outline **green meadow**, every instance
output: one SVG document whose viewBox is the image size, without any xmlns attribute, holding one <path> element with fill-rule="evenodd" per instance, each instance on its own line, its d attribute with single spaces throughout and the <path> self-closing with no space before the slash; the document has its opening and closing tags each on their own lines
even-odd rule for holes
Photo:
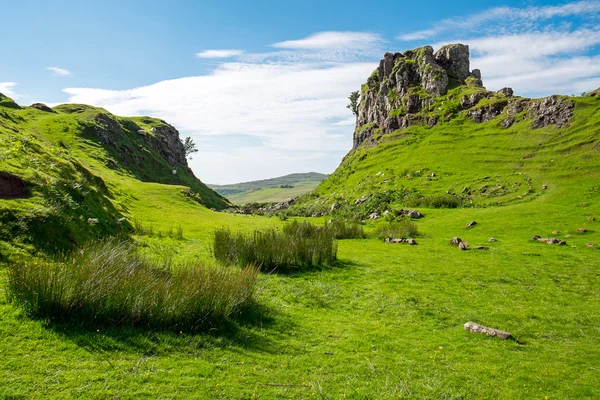
<svg viewBox="0 0 600 400">
<path fill-rule="evenodd" d="M 180 267 L 190 262 L 217 265 L 213 250 L 214 231 L 250 232 L 281 229 L 292 220 L 212 211 L 228 203 L 189 174 L 173 175 L 158 153 L 146 149 L 136 133 L 125 129 L 120 140 L 141 157 L 141 162 L 113 168 L 114 150 L 83 130 L 102 110 L 89 108 L 80 114 L 59 106 L 55 115 L 29 108 L 17 109 L 5 98 L 0 105 L 0 169 L 25 179 L 31 190 L 25 198 L 0 199 L 0 279 L 0 398 L 185 399 L 384 399 L 407 398 L 471 399 L 539 399 L 600 398 L 600 148 L 598 143 L 600 99 L 576 98 L 576 115 L 569 128 L 531 130 L 526 119 L 503 131 L 495 120 L 481 125 L 461 119 L 433 127 L 415 127 L 383 138 L 378 146 L 353 152 L 332 175 L 300 204 L 305 210 L 327 208 L 335 201 L 345 207 L 368 193 L 406 193 L 385 203 L 388 209 L 402 209 L 411 198 L 461 192 L 468 185 L 472 190 L 472 199 L 456 209 L 417 207 L 424 217 L 416 221 L 418 246 L 385 243 L 374 235 L 386 218 L 365 222 L 366 239 L 337 239 L 337 261 L 332 265 L 258 274 L 254 300 L 246 307 L 200 329 L 151 327 L 132 324 L 81 323 L 67 319 L 33 317 L 11 300 L 6 281 L 11 262 L 53 263 L 57 254 L 66 254 L 100 238 L 111 237 L 134 241 L 139 256 Z M 464 332 L 463 324 L 470 321 L 511 332 L 515 341 Z M 568 245 L 556 246 L 530 240 L 535 235 L 564 239 Z M 471 250 L 461 252 L 448 241 L 457 236 L 468 242 Z M 143 128 L 161 121 L 141 118 L 129 120 Z M 153 181 L 143 157 L 157 160 Z M 300 218 L 321 225 L 331 217 Z M 115 118 L 125 127 L 128 119 Z"/>
</svg>

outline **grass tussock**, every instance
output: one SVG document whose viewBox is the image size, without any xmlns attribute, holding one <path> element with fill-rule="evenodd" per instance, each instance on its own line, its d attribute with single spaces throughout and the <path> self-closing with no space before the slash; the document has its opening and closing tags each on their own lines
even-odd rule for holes
<svg viewBox="0 0 600 400">
<path fill-rule="evenodd" d="M 196 330 L 207 324 L 229 316 L 252 302 L 256 286 L 257 270 L 249 266 L 243 270 L 195 264 L 183 265 L 176 268 L 148 260 L 137 254 L 131 244 L 106 241 L 89 245 L 76 252 L 62 257 L 54 262 L 16 262 L 8 266 L 8 288 L 9 300 L 23 308 L 27 315 L 32 317 L 74 321 L 92 324 L 107 324 L 111 325 L 130 324 L 169 329 Z"/>
<path fill-rule="evenodd" d="M 396 238 L 400 239 L 413 238 L 418 235 L 417 225 L 413 222 L 408 219 L 402 219 L 398 221 L 389 222 L 381 225 L 376 228 L 374 232 L 375 236 L 381 239 L 390 238 Z"/>
<path fill-rule="evenodd" d="M 459 197 L 453 195 L 447 194 L 442 195 L 436 195 L 416 197 L 409 198 L 406 202 L 406 206 L 411 207 L 440 208 L 458 208 L 463 206 L 463 200 Z"/>
<path fill-rule="evenodd" d="M 249 232 L 233 232 L 227 228 L 217 229 L 214 234 L 213 247 L 213 254 L 218 261 L 229 264 L 245 265 L 250 264 L 259 266 L 261 270 L 268 272 L 285 269 L 306 268 L 334 265 L 337 259 L 337 246 L 333 229 L 326 227 L 319 227 L 306 222 L 301 223 L 294 221 L 284 226 L 282 230 L 272 229 Z"/>
<path fill-rule="evenodd" d="M 354 223 L 348 223 L 344 221 L 338 220 L 334 220 L 325 224 L 325 228 L 331 231 L 335 239 L 359 239 L 365 237 L 364 229 L 361 225 Z"/>
</svg>

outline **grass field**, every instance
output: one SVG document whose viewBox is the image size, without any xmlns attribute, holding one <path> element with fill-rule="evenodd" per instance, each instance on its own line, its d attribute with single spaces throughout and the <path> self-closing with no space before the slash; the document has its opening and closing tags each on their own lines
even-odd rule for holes
<svg viewBox="0 0 600 400">
<path fill-rule="evenodd" d="M 298 173 L 270 179 L 227 185 L 207 185 L 216 191 L 226 197 L 234 204 L 240 205 L 252 203 L 281 202 L 301 195 L 311 191 L 317 187 L 328 175 L 312 172 L 310 173 Z"/>
<path fill-rule="evenodd" d="M 241 205 L 251 203 L 272 203 L 281 202 L 291 198 L 294 198 L 311 191 L 318 186 L 319 182 L 315 182 L 311 183 L 296 184 L 293 188 L 263 188 L 256 190 L 238 193 L 229 196 L 228 198 L 233 204 Z"/>
<path fill-rule="evenodd" d="M 599 209 L 544 204 L 546 216 L 537 212 L 541 204 L 531 203 L 492 209 L 428 210 L 418 229 L 423 233 L 418 246 L 392 245 L 372 239 L 339 241 L 340 267 L 294 275 L 262 275 L 258 308 L 231 326 L 202 335 L 148 331 L 126 328 L 93 330 L 45 321 L 29 321 L 2 298 L 0 308 L 0 395 L 15 398 L 45 397 L 134 398 L 239 398 L 392 398 L 413 396 L 419 398 L 597 398 L 600 394 L 597 373 L 600 351 L 596 345 L 600 337 L 600 259 L 598 249 L 584 246 L 589 242 L 600 242 L 597 223 L 586 220 L 589 213 Z M 271 226 L 280 222 L 266 218 L 234 216 L 209 212 L 195 214 L 184 212 L 179 217 L 185 232 L 185 242 L 141 237 L 149 251 L 181 257 L 209 258 L 209 231 L 217 226 Z M 470 320 L 512 332 L 521 344 L 466 333 L 461 326 Z M 554 229 L 571 235 L 566 246 L 552 246 L 528 240 L 535 234 L 549 235 Z M 456 234 L 472 244 L 490 245 L 490 250 L 460 252 L 446 241 Z M 132 202 L 132 211 L 141 215 L 151 210 L 142 202 Z M 573 231 L 582 224 L 593 231 L 579 236 Z M 473 218 L 481 223 L 467 231 L 464 224 Z M 493 244 L 486 241 L 491 235 L 499 240 Z M 156 227 L 167 227 L 156 220 Z M 507 213 L 519 217 L 506 219 Z M 167 212 L 165 220 L 175 215 Z"/>
<path fill-rule="evenodd" d="M 577 118 L 569 130 L 526 132 L 524 124 L 503 132 L 491 124 L 411 129 L 414 141 L 384 140 L 380 146 L 354 154 L 316 191 L 322 199 L 346 198 L 349 203 L 366 192 L 395 187 L 377 172 L 396 177 L 390 182 L 419 189 L 421 193 L 434 194 L 469 183 L 481 190 L 486 176 L 510 190 L 493 198 L 477 194 L 474 208 L 438 209 L 419 208 L 425 217 L 417 221 L 419 245 L 389 244 L 377 239 L 338 240 L 338 265 L 300 273 L 260 274 L 257 303 L 225 322 L 200 333 L 128 327 L 84 326 L 71 323 L 31 319 L 7 300 L 6 285 L 0 285 L 0 398 L 239 399 L 340 398 L 363 399 L 419 398 L 464 399 L 600 399 L 600 354 L 600 212 L 596 99 L 578 102 Z M 29 221 L 28 227 L 46 226 L 38 218 L 59 215 L 70 224 L 86 206 L 107 219 L 93 226 L 84 222 L 68 231 L 75 235 L 99 236 L 118 215 L 152 228 L 153 235 L 132 233 L 143 255 L 158 260 L 212 262 L 212 233 L 219 228 L 249 230 L 282 227 L 280 219 L 212 212 L 185 194 L 185 186 L 141 181 L 130 173 L 105 167 L 106 153 L 101 146 L 73 134 L 39 131 L 43 119 L 68 118 L 36 115 L 32 121 L 19 121 L 33 110 L 19 110 L 2 113 L 1 167 L 28 179 L 53 182 L 73 178 L 103 202 L 88 204 L 82 194 L 65 203 L 63 192 L 35 187 L 31 198 L 0 201 L 0 216 L 4 216 L 0 279 L 6 279 L 6 263 L 17 257 L 46 257 L 28 241 L 5 239 Z M 506 341 L 465 332 L 462 325 L 468 320 L 511 332 L 518 341 Z M 459 251 L 447 242 L 454 236 L 490 250 Z M 554 246 L 532 241 L 534 235 L 564 239 L 567 246 Z M 438 180 L 414 175 L 415 170 L 434 171 Z M 366 224 L 367 235 L 385 222 L 380 220 Z M 167 232 L 181 228 L 184 239 L 169 238 Z M 58 149 L 61 138 L 71 150 L 66 154 Z M 479 223 L 468 230 L 464 225 L 473 219 Z M 105 189 L 90 175 L 105 181 Z M 463 150 L 464 159 L 452 156 Z M 18 215 L 17 222 L 5 216 Z"/>
</svg>

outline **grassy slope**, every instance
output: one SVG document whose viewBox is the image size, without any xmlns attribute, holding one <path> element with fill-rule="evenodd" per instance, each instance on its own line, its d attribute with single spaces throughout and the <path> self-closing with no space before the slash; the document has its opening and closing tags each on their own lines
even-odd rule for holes
<svg viewBox="0 0 600 400">
<path fill-rule="evenodd" d="M 419 222 L 419 246 L 387 245 L 375 240 L 341 241 L 339 254 L 342 264 L 339 268 L 296 275 L 263 275 L 259 309 L 228 330 L 199 335 L 153 332 L 125 328 L 91 331 L 28 319 L 6 302 L 3 287 L 0 291 L 0 396 L 70 398 L 306 398 L 514 398 L 600 398 L 597 370 L 600 360 L 600 260 L 598 248 L 585 248 L 586 242 L 600 243 L 600 209 L 598 179 L 598 102 L 579 102 L 576 119 L 571 130 L 503 131 L 490 124 L 410 130 L 419 139 L 407 146 L 405 141 L 383 143 L 387 152 L 375 147 L 362 162 L 342 165 L 336 186 L 329 180 L 319 189 L 324 196 L 345 188 L 351 198 L 368 190 L 358 177 L 373 176 L 381 170 L 432 169 L 440 180 L 397 178 L 403 184 L 414 183 L 426 193 L 437 193 L 456 181 L 458 186 L 486 175 L 520 179 L 514 172 L 528 172 L 538 195 L 529 195 L 530 201 L 513 201 L 502 207 L 444 210 L 422 210 L 427 216 Z M 91 170 L 103 177 L 120 210 L 163 231 L 181 224 L 186 240 L 138 237 L 148 254 L 177 259 L 210 259 L 210 234 L 218 226 L 250 229 L 281 224 L 278 220 L 211 212 L 181 195 L 181 187 L 140 182 L 89 160 Z M 511 331 L 523 344 L 464 333 L 461 324 L 470 320 Z M 456 234 L 471 243 L 491 246 L 489 252 L 460 252 L 446 242 Z M 552 246 L 528 241 L 534 234 L 549 236 L 557 229 L 570 246 Z M 474 219 L 480 224 L 467 231 L 464 224 Z M 578 227 L 590 228 L 591 233 L 575 234 Z M 340 175 L 347 167 L 355 170 L 349 177 Z M 538 191 L 541 184 L 548 184 L 547 191 Z M 486 242 L 491 235 L 499 240 L 495 243 Z"/>
<path fill-rule="evenodd" d="M 173 169 L 157 151 L 145 145 L 144 139 L 134 131 L 142 127 L 151 135 L 151 126 L 162 126 L 164 122 L 146 117 L 126 118 L 113 117 L 122 125 L 123 135 L 117 142 L 117 146 L 125 146 L 130 150 L 127 156 L 118 153 L 115 147 L 101 144 L 97 135 L 95 119 L 99 114 L 108 114 L 105 110 L 87 106 L 65 105 L 56 108 L 57 115 L 32 108 L 16 108 L 0 107 L 0 169 L 18 176 L 26 181 L 31 190 L 30 198 L 15 200 L 0 200 L 0 238 L 3 242 L 0 251 L 4 255 L 39 249 L 64 249 L 86 240 L 128 231 L 133 218 L 128 209 L 128 203 L 136 194 L 136 188 L 153 188 L 153 182 L 166 183 L 170 186 L 158 185 L 169 191 L 174 200 L 184 199 L 189 187 L 195 194 L 196 200 L 210 207 L 223 208 L 229 205 L 228 201 L 207 187 L 181 165 L 176 175 L 171 174 Z M 99 223 L 92 226 L 87 222 L 89 218 L 97 218 Z M 116 222 L 125 216 L 126 221 Z"/>
<path fill-rule="evenodd" d="M 287 199 L 296 197 L 312 190 L 322 181 L 327 177 L 327 175 L 313 172 L 309 173 L 298 173 L 270 179 L 227 185 L 207 185 L 236 204 L 258 203 L 269 202 L 280 202 Z M 293 188 L 280 188 L 281 185 L 293 185 Z"/>
<path fill-rule="evenodd" d="M 552 125 L 535 131 L 530 128 L 531 120 L 523 119 L 508 129 L 503 129 L 499 126 L 502 116 L 484 124 L 477 124 L 464 117 L 433 127 L 417 126 L 383 137 L 378 145 L 370 149 L 362 148 L 350 154 L 332 175 L 317 188 L 316 193 L 323 199 L 330 203 L 334 201 L 350 201 L 369 193 L 385 191 L 401 187 L 426 195 L 450 193 L 460 194 L 463 188 L 469 186 L 474 193 L 473 203 L 477 205 L 507 204 L 528 201 L 538 196 L 552 196 L 556 201 L 588 191 L 599 191 L 597 183 L 600 176 L 600 149 L 599 145 L 600 105 L 597 98 L 576 98 L 576 115 L 569 129 L 557 129 Z M 494 194 L 484 194 L 485 190 L 498 185 L 503 188 Z M 548 186 L 548 191 L 542 191 L 543 184 Z"/>
</svg>

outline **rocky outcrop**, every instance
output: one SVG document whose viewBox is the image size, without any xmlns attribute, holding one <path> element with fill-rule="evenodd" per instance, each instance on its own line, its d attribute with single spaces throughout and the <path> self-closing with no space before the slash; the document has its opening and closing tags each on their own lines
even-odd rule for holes
<svg viewBox="0 0 600 400">
<path fill-rule="evenodd" d="M 113 147 L 122 155 L 126 157 L 134 152 L 130 147 L 120 144 L 124 136 L 134 133 L 149 147 L 158 152 L 167 163 L 172 167 L 182 166 L 188 168 L 185 150 L 179 136 L 179 132 L 172 126 L 163 121 L 151 129 L 152 134 L 141 135 L 140 132 L 147 132 L 135 124 L 131 123 L 124 127 L 111 115 L 103 113 L 98 113 L 94 120 L 95 124 L 88 128 L 88 132 L 98 137 L 101 143 Z"/>
<path fill-rule="evenodd" d="M 418 123 L 426 123 L 432 127 L 439 119 L 414 115 L 430 109 L 435 102 L 435 98 L 446 94 L 449 88 L 467 83 L 481 86 L 481 75 L 479 71 L 469 72 L 469 47 L 461 44 L 451 44 L 443 47 L 435 53 L 430 45 L 401 53 L 386 53 L 377 68 L 362 88 L 361 99 L 357 112 L 357 128 L 354 139 L 354 148 L 364 143 L 373 143 L 373 136 L 379 133 L 385 134 Z"/>
<path fill-rule="evenodd" d="M 555 125 L 559 128 L 567 125 L 573 115 L 574 102 L 564 97 L 554 95 L 547 97 L 540 101 L 532 102 L 528 112 L 530 117 L 534 119 L 532 126 L 535 129 L 544 127 L 550 125 Z"/>
<path fill-rule="evenodd" d="M 600 98 L 600 88 L 597 89 L 591 92 L 587 93 L 587 96 L 591 97 L 595 97 Z"/>
<path fill-rule="evenodd" d="M 42 103 L 35 103 L 30 106 L 33 108 L 35 108 L 41 111 L 47 112 L 50 113 L 56 113 L 53 109 L 46 105 Z"/>
<path fill-rule="evenodd" d="M 401 53 L 386 53 L 377 68 L 361 89 L 360 103 L 357 110 L 356 128 L 354 133 L 353 150 L 360 146 L 375 146 L 381 136 L 417 124 L 432 127 L 440 123 L 448 122 L 462 112 L 475 123 L 483 123 L 502 118 L 498 125 L 506 129 L 522 119 L 531 119 L 533 129 L 554 125 L 558 128 L 565 127 L 573 116 L 574 102 L 565 97 L 559 96 L 550 96 L 540 100 L 533 100 L 515 96 L 512 88 L 506 87 L 496 91 L 488 91 L 483 87 L 480 71 L 476 69 L 469 71 L 469 47 L 461 44 L 451 44 L 443 47 L 434 53 L 432 46 L 427 46 Z M 449 89 L 463 87 L 459 91 L 448 94 Z M 596 91 L 588 95 L 595 96 Z"/>
</svg>

